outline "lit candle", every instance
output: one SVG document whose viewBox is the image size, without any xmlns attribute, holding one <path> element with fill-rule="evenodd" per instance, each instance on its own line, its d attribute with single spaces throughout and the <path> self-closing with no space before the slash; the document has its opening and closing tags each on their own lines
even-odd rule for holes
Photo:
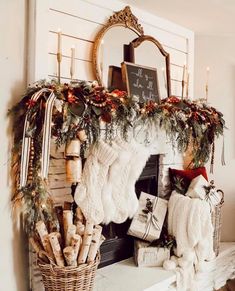
<svg viewBox="0 0 235 291">
<path fill-rule="evenodd" d="M 58 34 L 58 38 L 57 51 L 58 54 L 61 54 L 61 39 L 62 33 L 60 28 L 59 27 L 57 34 Z"/>
<path fill-rule="evenodd" d="M 74 44 L 71 48 L 71 58 L 70 73 L 71 78 L 72 80 L 75 72 L 75 47 Z"/>
<path fill-rule="evenodd" d="M 206 91 L 206 102 L 208 102 L 208 93 L 209 85 L 208 87 L 209 83 L 209 77 L 210 69 L 208 66 L 206 69 L 206 89 L 205 87 Z"/>
</svg>

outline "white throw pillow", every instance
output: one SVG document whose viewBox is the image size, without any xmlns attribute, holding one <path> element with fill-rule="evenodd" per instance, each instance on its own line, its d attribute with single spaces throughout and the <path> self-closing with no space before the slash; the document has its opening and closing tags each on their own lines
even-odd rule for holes
<svg viewBox="0 0 235 291">
<path fill-rule="evenodd" d="M 206 193 L 205 189 L 204 187 L 209 185 L 208 181 L 201 175 L 200 175 L 196 177 L 195 177 L 191 182 L 189 186 L 188 190 L 185 195 L 190 197 L 193 198 L 199 198 L 203 200 L 205 199 Z"/>
</svg>

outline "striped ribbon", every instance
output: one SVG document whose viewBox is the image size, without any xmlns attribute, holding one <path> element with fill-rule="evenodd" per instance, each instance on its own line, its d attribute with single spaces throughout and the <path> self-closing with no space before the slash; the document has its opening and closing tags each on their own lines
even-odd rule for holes
<svg viewBox="0 0 235 291">
<path fill-rule="evenodd" d="M 43 88 L 34 94 L 31 98 L 31 100 L 36 102 L 44 93 L 50 93 L 50 94 L 46 102 L 45 109 L 45 114 L 43 128 L 42 153 L 41 172 L 41 176 L 43 179 L 47 178 L 49 165 L 50 146 L 51 128 L 52 111 L 54 103 L 56 97 L 54 93 L 49 89 Z M 28 173 L 29 158 L 30 152 L 31 137 L 27 136 L 28 129 L 30 124 L 28 118 L 28 113 L 25 118 L 24 127 L 22 146 L 21 160 L 20 175 L 20 188 L 26 186 Z"/>
<path fill-rule="evenodd" d="M 158 197 L 157 196 L 154 200 L 153 205 L 153 210 L 147 214 L 147 220 L 146 229 L 144 234 L 142 238 L 144 240 L 149 240 L 147 239 L 151 228 L 152 225 L 153 227 L 154 225 L 155 229 L 160 230 L 160 228 L 158 224 L 158 220 L 156 216 L 154 215 L 154 211 L 157 205 L 158 199 Z"/>
</svg>

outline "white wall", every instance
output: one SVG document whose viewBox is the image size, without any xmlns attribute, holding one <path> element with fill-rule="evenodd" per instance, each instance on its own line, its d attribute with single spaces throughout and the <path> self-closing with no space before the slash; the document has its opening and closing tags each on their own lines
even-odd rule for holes
<svg viewBox="0 0 235 291">
<path fill-rule="evenodd" d="M 10 147 L 9 142 L 11 135 L 9 125 L 9 120 L 6 115 L 8 109 L 19 99 L 20 95 L 24 92 L 26 84 L 26 79 L 25 38 L 26 0 L 13 0 L 5 1 L 1 0 L 0 3 L 0 77 L 0 128 L 1 132 L 0 159 L 0 231 L 0 290 L 15 291 L 24 291 L 28 290 L 27 270 L 26 266 L 27 254 L 25 251 L 26 244 L 24 242 L 22 232 L 17 231 L 13 226 L 10 208 L 10 201 L 11 193 L 9 177 L 10 157 Z"/>
<path fill-rule="evenodd" d="M 31 19 L 31 25 L 35 26 L 30 35 L 32 48 L 30 51 L 31 62 L 29 68 L 30 72 L 29 81 L 31 82 L 41 78 L 50 77 L 55 78 L 57 73 L 56 53 L 57 51 L 57 32 L 59 27 L 62 31 L 62 51 L 63 57 L 61 67 L 61 75 L 64 81 L 68 81 L 69 77 L 70 55 L 70 47 L 75 44 L 76 52 L 76 69 L 74 78 L 85 80 L 93 80 L 95 77 L 92 70 L 92 46 L 97 33 L 107 21 L 114 12 L 122 9 L 127 5 L 117 0 L 68 0 L 33 0 L 29 2 L 35 4 L 31 6 L 32 11 L 31 15 L 37 15 Z M 187 29 L 162 18 L 156 16 L 131 6 L 132 12 L 139 20 L 144 29 L 145 34 L 151 35 L 160 41 L 165 49 L 171 56 L 171 66 L 172 94 L 181 95 L 181 85 L 183 65 L 187 64 L 191 73 L 193 72 L 194 60 L 194 33 Z M 189 91 L 192 96 L 193 80 L 192 73 Z M 48 43 L 46 47 L 44 43 Z"/>
<path fill-rule="evenodd" d="M 222 239 L 225 241 L 235 241 L 235 186 L 234 182 L 235 162 L 235 53 L 235 36 L 212 36 L 203 35 L 195 37 L 195 97 L 205 97 L 206 66 L 210 66 L 209 87 L 209 102 L 214 106 L 224 113 L 224 116 L 228 130 L 226 130 L 225 139 L 226 166 L 221 166 L 221 161 L 220 161 L 222 145 L 222 139 L 216 143 L 216 155 L 214 173 L 210 178 L 214 179 L 218 187 L 224 190 L 225 194 L 225 203 L 222 214 Z"/>
</svg>

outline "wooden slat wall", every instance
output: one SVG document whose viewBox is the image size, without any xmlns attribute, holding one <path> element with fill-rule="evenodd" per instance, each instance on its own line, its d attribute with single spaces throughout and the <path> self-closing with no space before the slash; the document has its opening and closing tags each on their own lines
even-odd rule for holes
<svg viewBox="0 0 235 291">
<path fill-rule="evenodd" d="M 82 80 L 92 80 L 95 78 L 92 72 L 91 52 L 94 39 L 96 34 L 113 13 L 122 9 L 126 6 L 125 3 L 115 0 L 29 0 L 29 12 L 28 77 L 28 84 L 32 83 L 40 79 L 51 78 L 56 77 L 57 68 L 56 63 L 57 33 L 59 27 L 62 31 L 63 35 L 62 40 L 62 50 L 63 58 L 61 71 L 62 73 L 62 81 L 69 81 L 70 54 L 70 47 L 75 44 L 76 52 L 76 67 L 75 78 Z M 165 50 L 169 52 L 171 57 L 171 73 L 172 93 L 180 97 L 181 91 L 181 82 L 184 64 L 188 65 L 190 72 L 190 81 L 189 92 L 191 97 L 193 90 L 194 45 L 194 36 L 193 32 L 166 20 L 143 11 L 135 7 L 131 7 L 133 14 L 137 16 L 144 29 L 145 33 L 153 36 L 161 42 Z M 65 162 L 62 153 L 54 153 L 52 148 L 50 167 L 50 177 L 51 188 L 55 202 L 59 204 L 64 200 L 71 199 L 70 192 L 70 186 L 65 181 Z M 166 154 L 166 157 L 162 159 L 160 168 L 162 173 L 159 180 L 159 188 L 163 189 L 168 182 L 167 173 L 169 165 L 175 165 L 180 168 L 182 163 L 174 160 L 168 161 L 170 156 Z M 32 281 L 32 291 L 41 291 L 44 289 L 39 276 L 34 274 Z"/>
<path fill-rule="evenodd" d="M 91 52 L 94 39 L 97 33 L 114 11 L 117 11 L 125 7 L 125 3 L 115 0 L 110 1 L 106 0 L 101 1 L 97 0 L 35 0 L 34 10 L 36 8 L 36 19 L 34 19 L 35 35 L 30 37 L 31 47 L 34 47 L 33 54 L 35 54 L 35 65 L 31 67 L 30 72 L 34 71 L 29 78 L 29 83 L 36 79 L 49 77 L 52 78 L 56 77 L 57 68 L 56 63 L 57 33 L 59 27 L 62 31 L 62 52 L 63 56 L 61 72 L 63 81 L 68 81 L 69 77 L 70 55 L 70 47 L 75 44 L 76 52 L 76 58 L 75 63 L 76 71 L 74 77 L 81 80 L 93 80 L 95 77 L 92 72 Z M 153 36 L 161 42 L 166 51 L 170 52 L 171 61 L 172 94 L 180 96 L 181 92 L 181 84 L 183 65 L 187 64 L 191 73 L 190 76 L 190 94 L 192 97 L 193 77 L 193 56 L 194 36 L 192 32 L 188 30 L 170 22 L 142 11 L 135 7 L 131 7 L 133 12 L 138 18 L 144 29 L 145 33 Z M 36 45 L 31 42 L 37 41 Z"/>
</svg>

